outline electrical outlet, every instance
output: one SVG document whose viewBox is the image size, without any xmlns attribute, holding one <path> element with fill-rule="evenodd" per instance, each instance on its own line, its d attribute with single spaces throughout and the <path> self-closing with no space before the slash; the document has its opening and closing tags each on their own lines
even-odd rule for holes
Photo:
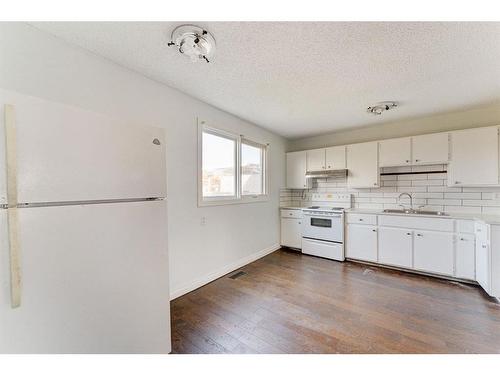
<svg viewBox="0 0 500 375">
<path fill-rule="evenodd" d="M 206 223 L 207 220 L 205 216 L 203 216 L 204 217 L 201 217 L 200 223 L 203 227 L 204 225 L 205 227 Z"/>
</svg>

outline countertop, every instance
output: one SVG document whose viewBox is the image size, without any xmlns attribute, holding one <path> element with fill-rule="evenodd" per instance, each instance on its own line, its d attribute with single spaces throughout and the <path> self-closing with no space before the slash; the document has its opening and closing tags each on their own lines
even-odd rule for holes
<svg viewBox="0 0 500 375">
<path fill-rule="evenodd" d="M 415 214 L 395 213 L 383 212 L 383 210 L 369 209 L 351 208 L 353 209 L 346 209 L 346 213 L 362 213 L 366 214 L 387 215 L 407 216 L 420 217 L 440 218 L 445 219 L 477 220 L 489 224 L 500 225 L 500 215 L 480 214 L 470 213 L 450 212 L 446 212 L 447 214 L 446 216 Z"/>
<path fill-rule="evenodd" d="M 381 209 L 370 209 L 352 208 L 350 209 L 346 209 L 345 213 L 361 213 L 368 214 L 402 216 L 425 217 L 447 219 L 451 219 L 474 220 L 481 221 L 487 224 L 500 225 L 500 215 L 482 214 L 469 213 L 451 212 L 445 212 L 449 215 L 444 216 L 416 214 L 394 213 L 385 212 Z M 300 210 L 308 207 L 306 206 L 291 206 L 289 205 L 280 207 L 280 209 Z"/>
<path fill-rule="evenodd" d="M 292 206 L 288 205 L 290 206 L 280 206 L 280 209 L 286 209 L 297 210 L 301 210 L 307 208 L 307 206 Z"/>
</svg>

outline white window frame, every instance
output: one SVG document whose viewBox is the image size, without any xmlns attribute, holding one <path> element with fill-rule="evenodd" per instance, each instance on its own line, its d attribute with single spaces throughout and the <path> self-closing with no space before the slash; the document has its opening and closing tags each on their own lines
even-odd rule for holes
<svg viewBox="0 0 500 375">
<path fill-rule="evenodd" d="M 237 204 L 269 201 L 269 144 L 250 139 L 242 135 L 238 135 L 219 128 L 208 125 L 206 121 L 200 120 L 198 123 L 198 206 L 213 206 L 231 204 Z M 207 132 L 219 136 L 236 141 L 235 154 L 235 160 L 236 164 L 235 171 L 236 175 L 235 182 L 235 196 L 225 196 L 203 197 L 203 167 L 202 162 L 203 148 L 203 132 Z M 263 166 L 263 194 L 255 195 L 243 195 L 241 185 L 241 174 L 242 170 L 241 159 L 241 148 L 243 143 L 254 146 L 263 148 L 263 156 L 262 160 Z"/>
</svg>

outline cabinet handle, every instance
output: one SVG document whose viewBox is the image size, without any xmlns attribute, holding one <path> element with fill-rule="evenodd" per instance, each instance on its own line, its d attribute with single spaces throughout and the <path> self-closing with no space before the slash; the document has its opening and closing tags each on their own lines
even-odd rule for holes
<svg viewBox="0 0 500 375">
<path fill-rule="evenodd" d="M 417 236 L 422 237 L 423 237 L 423 235 L 419 233 L 418 232 Z"/>
<path fill-rule="evenodd" d="M 415 162 L 419 162 L 421 160 L 419 159 L 415 159 Z"/>
<path fill-rule="evenodd" d="M 486 248 L 487 246 L 486 245 L 482 245 L 482 248 Z"/>
<path fill-rule="evenodd" d="M 360 218 L 359 221 L 363 221 L 365 220 Z"/>
<path fill-rule="evenodd" d="M 291 216 L 294 214 L 290 213 L 288 214 Z"/>
<path fill-rule="evenodd" d="M 409 163 L 410 161 L 411 160 L 406 160 L 406 163 Z"/>
<path fill-rule="evenodd" d="M 299 224 L 301 224 L 300 220 L 298 223 Z"/>
<path fill-rule="evenodd" d="M 411 232 L 408 232 L 407 235 L 411 235 Z"/>
<path fill-rule="evenodd" d="M 329 164 L 328 168 L 332 168 Z"/>
<path fill-rule="evenodd" d="M 372 229 L 372 232 L 376 232 L 376 230 L 374 229 Z"/>
<path fill-rule="evenodd" d="M 322 169 L 325 169 L 325 166 L 322 166 Z"/>
<path fill-rule="evenodd" d="M 459 181 L 455 181 L 455 184 L 460 184 L 460 182 Z"/>
<path fill-rule="evenodd" d="M 379 183 L 374 183 L 374 186 L 377 186 L 378 184 Z"/>
<path fill-rule="evenodd" d="M 465 239 L 464 238 L 460 238 L 461 241 L 465 241 Z"/>
</svg>

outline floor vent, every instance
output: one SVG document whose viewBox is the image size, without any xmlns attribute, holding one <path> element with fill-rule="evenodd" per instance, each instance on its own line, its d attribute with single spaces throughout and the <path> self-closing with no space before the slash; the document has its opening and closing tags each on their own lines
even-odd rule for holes
<svg viewBox="0 0 500 375">
<path fill-rule="evenodd" d="M 229 277 L 229 278 L 234 279 L 236 279 L 242 276 L 246 275 L 246 273 L 242 271 L 240 271 L 235 273 L 230 276 Z"/>
</svg>

